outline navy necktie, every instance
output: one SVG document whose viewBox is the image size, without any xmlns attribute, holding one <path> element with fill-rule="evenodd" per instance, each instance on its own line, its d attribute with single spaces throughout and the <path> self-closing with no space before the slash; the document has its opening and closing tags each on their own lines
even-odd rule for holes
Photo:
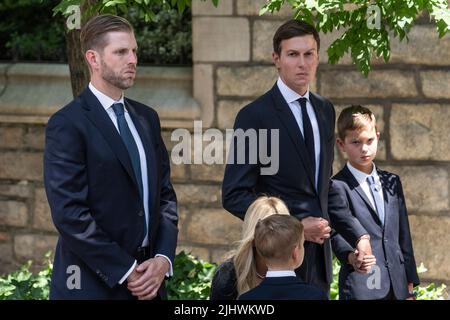
<svg viewBox="0 0 450 320">
<path fill-rule="evenodd" d="M 303 132 L 304 140 L 312 166 L 314 177 L 316 172 L 315 167 L 316 169 L 315 159 L 314 136 L 313 131 L 310 119 L 307 112 L 307 108 L 306 104 L 307 100 L 306 98 L 299 98 L 297 101 L 299 102 L 301 109 L 303 124 Z"/>
<path fill-rule="evenodd" d="M 124 111 L 124 105 L 121 103 L 114 103 L 112 107 L 116 115 L 119 131 L 123 141 L 128 151 L 131 161 L 136 180 L 138 184 L 139 191 L 142 199 L 143 199 L 143 187 L 141 173 L 140 158 L 138 149 L 135 141 L 130 130 L 125 118 Z"/>
</svg>

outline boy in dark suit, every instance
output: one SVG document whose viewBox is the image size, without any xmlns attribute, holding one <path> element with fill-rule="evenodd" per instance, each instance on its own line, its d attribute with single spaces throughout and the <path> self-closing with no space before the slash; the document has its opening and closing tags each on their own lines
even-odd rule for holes
<svg viewBox="0 0 450 320">
<path fill-rule="evenodd" d="M 297 278 L 294 270 L 302 264 L 304 255 L 303 245 L 304 241 L 303 227 L 300 221 L 294 217 L 289 215 L 284 215 L 276 214 L 259 221 L 255 228 L 254 245 L 257 251 L 263 259 L 268 268 L 265 279 L 256 287 L 241 295 L 238 299 L 241 300 L 326 300 L 327 298 L 324 292 L 315 287 L 304 282 Z"/>
<path fill-rule="evenodd" d="M 329 214 L 333 228 L 339 233 L 332 237 L 333 250 L 342 264 L 339 276 L 339 287 L 340 299 L 413 299 L 413 286 L 419 284 L 403 190 L 399 176 L 378 169 L 373 162 L 376 155 L 379 136 L 374 115 L 369 109 L 359 106 L 352 106 L 343 110 L 338 119 L 338 136 L 337 143 L 341 151 L 347 154 L 348 160 L 346 165 L 331 181 L 329 193 Z M 355 253 L 354 249 L 358 246 L 357 241 L 370 240 L 370 245 L 366 252 L 360 251 Z M 376 264 L 369 269 L 373 255 L 376 259 Z"/>
</svg>

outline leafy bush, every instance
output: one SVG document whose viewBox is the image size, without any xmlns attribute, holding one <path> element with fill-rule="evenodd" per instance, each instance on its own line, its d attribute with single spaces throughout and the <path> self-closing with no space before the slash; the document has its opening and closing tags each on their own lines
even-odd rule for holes
<svg viewBox="0 0 450 320">
<path fill-rule="evenodd" d="M 446 285 L 441 283 L 440 287 L 433 283 L 431 283 L 425 286 L 418 286 L 414 288 L 414 292 L 417 300 L 444 300 L 447 295 L 446 290 Z M 331 285 L 330 296 L 330 300 L 339 300 L 338 279 L 339 272 L 341 265 L 338 259 L 334 257 L 333 260 L 333 281 Z M 417 269 L 418 274 L 425 273 L 427 270 L 422 262 Z"/>
<path fill-rule="evenodd" d="M 0 300 L 47 300 L 49 296 L 49 291 L 52 269 L 52 265 L 50 257 L 51 253 L 47 253 L 45 256 L 45 268 L 36 275 L 34 275 L 29 270 L 32 264 L 31 260 L 19 268 L 20 269 L 0 278 Z"/>
<path fill-rule="evenodd" d="M 192 254 L 186 254 L 183 250 L 175 257 L 174 266 L 173 264 L 174 273 L 173 277 L 168 281 L 167 286 L 169 300 L 189 300 L 193 299 L 200 300 L 204 300 L 208 299 L 211 287 L 211 282 L 217 265 L 195 258 Z"/>
<path fill-rule="evenodd" d="M 61 15 L 53 16 L 53 9 L 61 0 L 5 0 L 0 3 L 0 60 L 19 60 L 67 62 L 65 30 L 65 18 Z M 134 27 L 138 46 L 138 58 L 140 63 L 149 64 L 165 65 L 169 64 L 186 65 L 191 64 L 192 56 L 191 33 L 191 10 L 186 10 L 180 15 L 177 10 L 158 9 L 156 6 L 154 20 L 146 23 L 136 10 L 131 8 L 125 16 Z"/>
</svg>

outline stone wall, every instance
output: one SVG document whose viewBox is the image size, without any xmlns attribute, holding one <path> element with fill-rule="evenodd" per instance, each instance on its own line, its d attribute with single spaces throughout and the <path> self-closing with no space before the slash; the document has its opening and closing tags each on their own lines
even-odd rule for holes
<svg viewBox="0 0 450 320">
<path fill-rule="evenodd" d="M 438 41 L 434 28 L 424 22 L 413 28 L 408 46 L 392 40 L 391 62 L 387 65 L 374 60 L 374 69 L 366 79 L 357 72 L 347 56 L 337 65 L 327 65 L 325 49 L 338 34 L 322 35 L 321 64 L 312 90 L 324 95 L 334 103 L 338 111 L 348 104 L 362 104 L 373 109 L 378 119 L 381 140 L 377 163 L 381 167 L 401 175 L 406 195 L 417 262 L 424 262 L 429 271 L 424 275 L 424 279 L 450 282 L 450 255 L 446 246 L 450 241 L 449 175 L 450 165 L 450 37 L 446 37 Z M 205 129 L 211 127 L 223 130 L 232 127 L 236 113 L 243 106 L 270 88 L 276 80 L 276 71 L 271 62 L 271 42 L 274 31 L 292 13 L 286 8 L 279 14 L 260 17 L 258 12 L 263 0 L 221 0 L 218 9 L 207 2 L 193 1 L 193 80 L 192 93 L 202 112 L 185 118 L 183 123 L 200 118 Z M 2 115 L 1 97 L 6 81 L 0 74 L 0 272 L 8 271 L 29 258 L 39 260 L 48 249 L 52 249 L 56 240 L 56 234 L 51 222 L 42 182 L 42 156 L 45 122 L 33 122 L 28 117 L 13 118 L 10 109 L 7 117 Z M 239 237 L 241 222 L 221 207 L 221 183 L 225 165 L 172 165 L 172 179 L 179 199 L 180 227 L 178 251 L 187 250 L 204 259 L 219 262 Z M 163 135 L 169 150 L 175 144 L 170 138 L 174 121 L 165 124 Z M 346 160 L 336 151 L 335 172 Z M 173 110 L 174 120 L 179 110 Z M 170 118 L 170 111 L 162 110 Z M 150 92 L 153 83 L 148 82 Z"/>
</svg>

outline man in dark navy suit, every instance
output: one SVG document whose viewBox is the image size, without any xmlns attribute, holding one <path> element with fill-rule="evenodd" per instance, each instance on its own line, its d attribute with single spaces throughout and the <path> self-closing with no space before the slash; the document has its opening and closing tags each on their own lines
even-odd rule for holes
<svg viewBox="0 0 450 320">
<path fill-rule="evenodd" d="M 278 171 L 268 174 L 262 172 L 268 166 L 260 159 L 255 163 L 247 162 L 242 164 L 231 158 L 226 167 L 222 189 L 222 201 L 225 209 L 242 219 L 248 207 L 259 195 L 264 194 L 281 198 L 287 205 L 291 214 L 301 220 L 305 228 L 305 261 L 296 273 L 306 282 L 320 287 L 323 291 L 328 292 L 332 277 L 332 267 L 329 219 L 327 214 L 329 181 L 332 171 L 334 144 L 335 112 L 333 106 L 327 99 L 310 91 L 309 84 L 315 77 L 319 61 L 320 38 L 314 27 L 302 21 L 290 20 L 278 28 L 273 39 L 273 60 L 280 76 L 272 89 L 242 109 L 236 117 L 234 129 L 250 130 L 274 132 L 278 132 L 279 138 L 276 145 L 267 145 L 268 154 L 279 159 Z M 256 148 L 247 140 L 241 143 L 234 143 L 231 154 L 238 156 L 239 149 L 244 145 L 246 160 Z"/>
<path fill-rule="evenodd" d="M 50 294 L 50 299 L 149 299 L 165 297 L 164 278 L 171 275 L 177 239 L 177 203 L 175 193 L 170 182 L 170 170 L 168 154 L 161 137 L 159 118 L 155 111 L 140 103 L 124 97 L 124 90 L 132 86 L 135 78 L 137 59 L 136 52 L 137 46 L 132 27 L 127 20 L 113 15 L 100 15 L 90 20 L 81 30 L 81 43 L 91 77 L 88 87 L 74 100 L 51 117 L 46 128 L 46 143 L 44 161 L 44 174 L 46 191 L 54 223 L 59 233 L 59 238 L 55 254 Z"/>
<path fill-rule="evenodd" d="M 337 142 L 340 149 L 347 154 L 348 161 L 342 170 L 333 177 L 330 187 L 329 200 L 329 213 L 333 227 L 339 233 L 332 236 L 333 249 L 342 264 L 339 276 L 339 299 L 413 299 L 413 286 L 419 284 L 410 231 L 406 206 L 401 182 L 398 176 L 377 168 L 373 162 L 376 155 L 379 136 L 374 115 L 370 110 L 361 106 L 352 106 L 343 110 L 338 120 L 338 137 Z M 370 242 L 372 253 L 364 256 L 363 265 L 357 265 L 355 250 L 358 240 L 365 236 Z"/>
<path fill-rule="evenodd" d="M 256 287 L 242 294 L 238 299 L 241 300 L 327 300 L 326 294 L 318 288 L 308 284 L 297 278 L 295 271 L 302 263 L 304 255 L 304 238 L 303 227 L 299 220 L 292 216 L 286 215 L 275 214 L 259 221 L 256 225 L 254 239 L 255 247 L 258 253 L 263 259 L 268 268 L 265 279 Z"/>
</svg>

